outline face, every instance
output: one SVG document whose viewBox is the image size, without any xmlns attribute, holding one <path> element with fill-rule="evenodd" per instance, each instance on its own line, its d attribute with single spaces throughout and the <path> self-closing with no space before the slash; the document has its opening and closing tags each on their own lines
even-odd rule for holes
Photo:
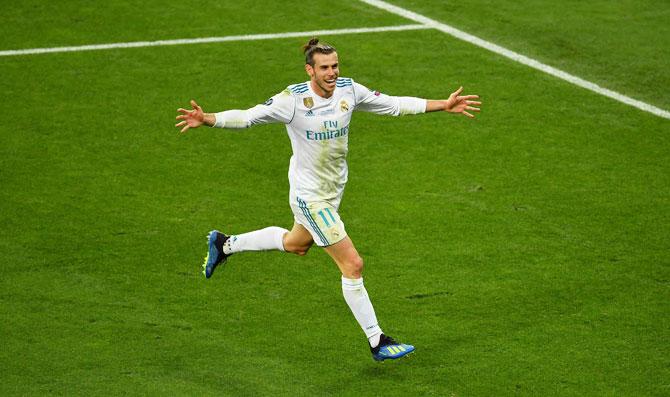
<svg viewBox="0 0 670 397">
<path fill-rule="evenodd" d="M 339 66 L 337 53 L 334 52 L 329 54 L 325 54 L 317 53 L 313 55 L 314 66 L 306 64 L 305 68 L 311 79 L 313 88 L 317 88 L 321 90 L 320 94 L 323 96 L 329 97 L 335 89 L 336 85 L 336 81 L 339 75 Z"/>
</svg>

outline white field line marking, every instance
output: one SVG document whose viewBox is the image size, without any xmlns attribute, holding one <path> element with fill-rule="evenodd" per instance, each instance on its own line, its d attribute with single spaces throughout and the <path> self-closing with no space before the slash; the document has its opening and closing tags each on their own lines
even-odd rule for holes
<svg viewBox="0 0 670 397">
<path fill-rule="evenodd" d="M 433 27 L 422 24 L 358 28 L 356 28 L 280 33 L 228 36 L 200 38 L 133 42 L 102 44 L 77 46 L 12 50 L 0 51 L 0 56 L 34 55 L 37 54 L 99 50 L 123 48 L 147 47 L 191 44 L 212 43 L 236 41 L 247 41 L 299 37 L 330 35 L 365 33 L 430 29 Z"/>
<path fill-rule="evenodd" d="M 670 112 L 665 110 L 605 88 L 576 76 L 542 63 L 538 61 L 479 38 L 450 26 L 400 7 L 385 2 L 380 0 L 360 0 L 360 1 L 436 29 L 462 40 L 486 49 L 520 63 L 564 80 L 581 87 L 623 103 L 637 108 L 663 118 L 670 119 Z"/>
</svg>

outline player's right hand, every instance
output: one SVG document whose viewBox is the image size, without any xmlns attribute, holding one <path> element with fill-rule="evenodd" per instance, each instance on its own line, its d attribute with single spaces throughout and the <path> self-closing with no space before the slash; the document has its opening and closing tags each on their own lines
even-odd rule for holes
<svg viewBox="0 0 670 397">
<path fill-rule="evenodd" d="M 180 107 L 177 111 L 182 114 L 176 116 L 176 120 L 183 120 L 174 125 L 177 127 L 183 127 L 180 132 L 184 133 L 190 128 L 196 128 L 200 126 L 204 123 L 204 119 L 205 115 L 201 107 L 193 100 L 191 100 L 190 103 L 193 109 L 191 110 L 187 110 Z"/>
</svg>

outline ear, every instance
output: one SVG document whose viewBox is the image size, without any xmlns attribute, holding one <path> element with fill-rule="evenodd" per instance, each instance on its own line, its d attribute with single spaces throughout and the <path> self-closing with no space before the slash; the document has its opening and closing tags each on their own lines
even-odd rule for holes
<svg viewBox="0 0 670 397">
<path fill-rule="evenodd" d="M 313 67 L 309 64 L 305 64 L 305 69 L 308 75 L 312 78 L 314 77 L 314 71 Z"/>
</svg>

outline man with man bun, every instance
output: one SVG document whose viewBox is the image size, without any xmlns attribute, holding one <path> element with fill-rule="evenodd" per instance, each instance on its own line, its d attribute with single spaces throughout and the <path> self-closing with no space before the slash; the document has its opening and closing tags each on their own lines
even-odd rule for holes
<svg viewBox="0 0 670 397">
<path fill-rule="evenodd" d="M 342 275 L 341 279 L 344 298 L 367 337 L 373 358 L 378 361 L 399 358 L 415 350 L 412 345 L 401 343 L 384 334 L 378 322 L 362 278 L 363 262 L 346 230 L 338 211 L 348 174 L 346 158 L 348 150 L 349 125 L 354 110 L 397 116 L 439 111 L 462 114 L 472 118 L 481 104 L 477 95 L 461 95 L 462 87 L 443 100 L 429 100 L 412 97 L 389 96 L 369 89 L 349 78 L 339 77 L 338 55 L 335 48 L 313 37 L 303 48 L 305 56 L 305 69 L 310 79 L 305 82 L 291 85 L 264 103 L 245 110 L 229 110 L 217 113 L 206 113 L 191 99 L 192 110 L 179 108 L 176 127 L 181 127 L 181 132 L 204 125 L 212 127 L 239 129 L 267 123 L 282 123 L 286 125 L 293 152 L 290 162 L 288 175 L 290 184 L 289 203 L 293 213 L 294 223 L 291 231 L 275 226 L 240 234 L 227 235 L 213 229 L 208 236 L 208 252 L 202 269 L 206 278 L 210 278 L 217 267 L 224 264 L 231 255 L 239 252 L 273 250 L 305 255 L 313 244 L 324 248 L 337 265 Z"/>
</svg>

